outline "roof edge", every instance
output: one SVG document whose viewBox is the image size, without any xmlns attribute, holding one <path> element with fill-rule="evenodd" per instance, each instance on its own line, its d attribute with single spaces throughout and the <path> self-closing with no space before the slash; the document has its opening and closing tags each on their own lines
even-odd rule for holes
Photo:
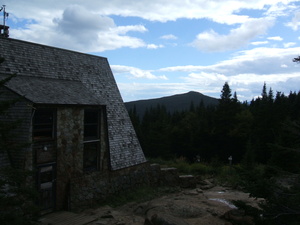
<svg viewBox="0 0 300 225">
<path fill-rule="evenodd" d="M 108 60 L 107 57 L 106 57 L 95 55 L 88 53 L 84 53 L 79 51 L 73 50 L 69 50 L 64 48 L 56 47 L 44 44 L 37 43 L 23 40 L 11 38 L 8 38 L 0 37 L 1 38 L 7 41 L 13 41 L 25 43 L 39 46 L 49 48 L 56 49 L 68 52 L 71 52 L 79 54 L 86 55 L 98 58 L 102 58 Z"/>
</svg>

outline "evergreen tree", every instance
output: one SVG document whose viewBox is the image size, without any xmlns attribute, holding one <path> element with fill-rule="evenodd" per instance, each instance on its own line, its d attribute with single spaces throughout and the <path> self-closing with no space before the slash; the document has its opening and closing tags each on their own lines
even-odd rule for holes
<svg viewBox="0 0 300 225">
<path fill-rule="evenodd" d="M 138 115 L 137 114 L 136 105 L 133 105 L 135 106 L 128 111 L 130 112 L 128 112 L 132 123 L 135 128 L 135 129 L 139 129 L 140 125 L 140 119 Z"/>
<path fill-rule="evenodd" d="M 152 107 L 149 109 L 147 109 L 141 122 L 141 134 L 138 136 L 141 137 L 140 141 L 146 157 L 161 157 L 166 158 L 170 157 L 170 151 L 169 134 L 170 134 L 169 130 L 170 116 L 167 112 L 165 106 L 158 105 L 154 108 Z"/>
<path fill-rule="evenodd" d="M 294 57 L 293 62 L 299 63 L 300 61 L 300 56 L 299 56 L 295 58 Z"/>
<path fill-rule="evenodd" d="M 267 92 L 266 84 L 264 81 L 264 83 L 261 95 L 262 96 L 262 100 L 267 100 L 268 97 Z"/>
<path fill-rule="evenodd" d="M 240 117 L 238 115 L 242 109 L 242 105 L 238 102 L 236 91 L 233 97 L 232 96 L 231 88 L 226 81 L 221 91 L 221 97 L 219 101 L 220 103 L 217 108 L 215 119 L 216 124 L 215 125 L 215 134 L 214 138 L 216 143 L 215 147 L 219 149 L 217 156 L 222 159 L 227 161 L 228 158 L 231 154 L 237 161 L 241 160 L 244 150 L 242 141 L 241 136 L 237 134 L 237 124 Z"/>
<path fill-rule="evenodd" d="M 300 220 L 300 169 L 299 165 L 300 157 L 300 121 L 288 121 L 283 125 L 281 134 L 277 137 L 276 141 L 272 146 L 273 151 L 271 161 L 270 159 L 270 164 L 275 170 L 272 175 L 272 179 L 276 181 L 274 185 L 268 190 L 269 194 L 266 198 L 268 204 L 264 207 L 266 216 L 271 225 L 275 222 L 279 224 L 298 224 Z"/>
<path fill-rule="evenodd" d="M 274 100 L 274 96 L 272 88 L 270 88 L 268 94 L 268 99 L 270 103 L 273 103 Z"/>
<path fill-rule="evenodd" d="M 273 150 L 270 146 L 275 143 L 282 131 L 281 124 L 289 118 L 293 120 L 300 119 L 300 93 L 293 92 L 287 97 L 282 92 L 277 92 L 275 98 L 271 87 L 267 92 L 267 86 L 265 82 L 262 89 L 262 97 L 252 100 L 250 104 L 244 103 L 243 104 L 238 101 L 236 92 L 232 95 L 231 88 L 226 81 L 221 91 L 219 105 L 212 107 L 207 107 L 200 103 L 198 106 L 192 104 L 189 110 L 182 112 L 167 113 L 166 108 L 162 106 L 147 109 L 140 123 L 134 123 L 139 138 L 145 153 L 146 157 L 178 157 L 182 156 L 191 160 L 197 154 L 208 161 L 215 156 L 226 161 L 229 155 L 233 155 L 236 163 L 246 157 L 251 159 L 255 158 L 255 162 L 264 164 L 268 163 L 273 154 Z"/>
<path fill-rule="evenodd" d="M 221 92 L 220 104 L 226 104 L 230 102 L 231 102 L 232 93 L 231 92 L 231 88 L 229 86 L 228 82 L 224 82 L 226 83 L 224 84 Z"/>
</svg>

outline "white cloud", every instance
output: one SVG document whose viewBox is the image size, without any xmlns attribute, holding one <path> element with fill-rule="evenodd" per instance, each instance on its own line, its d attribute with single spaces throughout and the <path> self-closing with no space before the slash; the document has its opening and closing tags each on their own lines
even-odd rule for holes
<svg viewBox="0 0 300 225">
<path fill-rule="evenodd" d="M 161 39 L 170 40 L 175 40 L 178 38 L 176 36 L 172 34 L 167 34 L 169 35 L 164 35 L 160 37 Z"/>
<path fill-rule="evenodd" d="M 198 66 L 192 65 L 161 68 L 160 71 L 173 73 L 178 72 L 186 77 L 181 78 L 184 80 L 183 85 L 191 90 L 196 90 L 214 97 L 219 97 L 221 88 L 225 81 L 228 81 L 233 91 L 238 91 L 239 98 L 241 101 L 248 100 L 260 95 L 262 88 L 264 82 L 275 91 L 280 91 L 287 94 L 291 91 L 298 91 L 299 89 L 298 85 L 300 81 L 299 65 L 292 62 L 292 59 L 297 56 L 300 51 L 300 47 L 294 48 L 271 48 L 261 47 L 245 51 L 241 51 L 232 58 L 212 65 L 204 66 Z"/>
<path fill-rule="evenodd" d="M 251 45 L 256 45 L 254 46 L 267 44 L 270 42 L 266 41 L 257 41 L 255 42 L 251 42 Z"/>
<path fill-rule="evenodd" d="M 239 84 L 246 85 L 253 83 L 263 84 L 265 82 L 272 84 L 278 82 L 284 82 L 289 79 L 297 77 L 300 78 L 300 76 L 298 73 L 290 74 L 278 74 L 274 75 L 266 74 L 259 74 L 261 75 L 248 73 L 243 74 L 239 74 L 232 76 L 226 76 L 222 74 L 200 72 L 202 73 L 196 74 L 198 73 L 192 73 L 187 76 L 188 77 L 182 78 L 186 81 L 190 83 L 196 83 L 200 85 L 203 85 L 210 86 L 211 84 L 218 83 L 218 87 L 226 82 L 230 84 L 235 85 Z"/>
<path fill-rule="evenodd" d="M 294 42 L 287 42 L 289 43 L 285 43 L 283 44 L 285 48 L 288 48 L 293 46 L 297 44 Z"/>
<path fill-rule="evenodd" d="M 269 27 L 273 26 L 273 19 L 263 18 L 261 19 L 253 19 L 243 24 L 239 27 L 235 29 L 232 29 L 228 35 L 223 35 L 219 34 L 212 30 L 208 31 L 198 34 L 196 39 L 191 45 L 203 51 L 212 52 L 216 52 L 237 49 L 245 45 L 252 39 L 256 37 L 265 33 Z"/>
<path fill-rule="evenodd" d="M 138 99 L 160 98 L 160 97 L 164 96 L 168 96 L 181 93 L 185 93 L 192 90 L 198 91 L 204 93 L 208 93 L 206 94 L 213 92 L 213 90 L 211 89 L 207 90 L 203 88 L 200 88 L 183 82 L 179 83 L 170 82 L 166 83 L 128 83 L 118 82 L 118 86 L 125 102 L 132 101 Z M 215 92 L 219 92 L 218 88 Z"/>
<path fill-rule="evenodd" d="M 281 41 L 284 39 L 279 36 L 275 36 L 273 37 L 269 37 L 266 39 L 270 40 L 277 41 Z"/>
<path fill-rule="evenodd" d="M 292 28 L 292 29 L 296 31 L 298 30 L 298 26 L 300 26 L 300 11 L 296 12 L 295 12 L 294 16 L 291 22 L 290 22 L 286 24 L 287 26 Z"/>
<path fill-rule="evenodd" d="M 135 78 L 144 78 L 152 80 L 154 79 L 167 80 L 167 78 L 165 75 L 159 76 L 154 75 L 151 71 L 147 70 L 144 70 L 134 67 L 119 65 L 111 65 L 112 70 L 115 75 L 122 74 Z"/>
<path fill-rule="evenodd" d="M 125 101 L 130 101 L 138 99 L 143 99 L 156 98 L 164 96 L 169 96 L 174 94 L 183 93 L 193 90 L 212 97 L 219 98 L 221 93 L 221 89 L 225 82 L 228 82 L 233 92 L 236 91 L 240 101 L 249 101 L 254 98 L 258 97 L 261 93 L 265 81 L 267 86 L 272 88 L 274 92 L 278 91 L 287 94 L 291 91 L 299 91 L 298 85 L 300 81 L 300 76 L 298 72 L 291 74 L 264 75 L 250 74 L 242 74 L 230 77 L 221 74 L 211 73 L 213 74 L 205 73 L 198 73 L 200 74 L 193 73 L 184 78 L 182 78 L 183 82 L 159 83 L 129 83 L 117 82 L 121 92 L 124 97 Z"/>
<path fill-rule="evenodd" d="M 101 16 L 90 12 L 86 9 L 85 8 L 78 5 L 72 5 L 68 7 L 64 10 L 64 11 L 61 18 L 54 18 L 54 23 L 58 24 L 58 28 L 62 30 L 62 32 L 69 34 L 80 35 L 86 31 L 95 30 L 109 30 L 110 28 L 115 27 L 115 23 L 114 23 L 113 19 L 110 18 L 106 16 Z"/>
<path fill-rule="evenodd" d="M 272 75 L 268 74 L 244 74 L 240 74 L 233 76 L 230 77 L 229 82 L 229 83 L 234 84 L 241 84 L 248 85 L 252 83 L 262 84 L 265 82 L 270 85 L 277 84 L 275 83 L 281 82 L 285 82 L 291 78 L 300 78 L 300 75 L 297 73 L 289 74 L 283 73 L 285 74 L 276 74 Z"/>
<path fill-rule="evenodd" d="M 126 34 L 128 32 L 133 32 L 131 31 L 138 32 L 143 32 L 141 33 L 148 31 L 143 25 L 131 25 L 127 26 L 120 26 L 116 27 L 116 30 L 118 34 Z"/>
<path fill-rule="evenodd" d="M 273 4 L 270 2 L 271 3 L 269 8 L 268 9 L 265 13 L 266 15 L 274 17 L 282 16 L 286 16 L 286 15 L 290 14 L 290 12 L 294 10 L 295 6 L 292 4 L 288 4 L 296 1 L 290 0 L 284 0 L 286 1 L 278 2 Z"/>
<path fill-rule="evenodd" d="M 281 13 L 285 11 L 293 0 L 287 0 L 283 2 L 282 0 L 254 0 L 250 1 L 232 0 L 202 0 L 188 1 L 176 0 L 170 1 L 162 0 L 142 1 L 130 0 L 126 1 L 120 0 L 91 0 L 83 2 L 80 0 L 27 1 L 25 5 L 23 0 L 15 0 L 11 3 L 10 0 L 2 0 L 9 6 L 8 10 L 15 21 L 21 21 L 25 24 L 26 28 L 18 29 L 11 29 L 11 35 L 16 38 L 80 51 L 91 52 L 110 50 L 125 47 L 134 48 L 147 47 L 147 45 L 141 38 L 137 38 L 132 32 L 144 32 L 148 30 L 143 26 L 139 25 L 117 26 L 111 17 L 113 15 L 127 17 L 138 17 L 146 20 L 163 22 L 170 21 L 174 21 L 181 18 L 194 19 L 208 19 L 218 23 L 233 25 L 234 24 L 244 24 L 239 28 L 235 29 L 228 35 L 220 35 L 213 31 L 209 31 L 202 33 L 198 36 L 199 41 L 195 40 L 194 45 L 206 51 L 218 51 L 224 49 L 220 46 L 223 42 L 230 49 L 235 49 L 246 44 L 250 40 L 257 35 L 262 34 L 265 29 L 266 23 L 258 24 L 254 27 L 250 27 L 254 22 L 249 16 L 236 14 L 243 9 L 258 10 L 263 10 L 272 9 L 272 13 L 277 12 Z M 201 45 L 201 40 L 210 37 L 212 38 L 207 47 Z M 161 38 L 175 40 L 176 36 L 169 34 Z M 213 46 L 221 39 L 221 43 L 214 48 Z M 235 38 L 231 44 L 229 38 Z M 250 28 L 247 31 L 242 29 Z"/>
<path fill-rule="evenodd" d="M 165 46 L 163 45 L 158 45 L 152 44 L 148 44 L 147 47 L 149 49 L 155 49 L 162 48 Z"/>
<path fill-rule="evenodd" d="M 164 0 L 126 0 L 91 0 L 87 1 L 77 0 L 55 0 L 49 1 L 29 0 L 24 5 L 24 0 L 3 0 L 2 4 L 7 4 L 7 10 L 10 14 L 9 20 L 17 21 L 22 27 L 17 29 L 11 26 L 11 37 L 85 52 L 98 52 L 123 48 L 148 48 L 157 49 L 165 46 L 146 42 L 142 39 L 145 32 L 155 32 L 151 30 L 148 31 L 146 25 L 140 24 L 126 23 L 135 19 L 124 20 L 126 25 L 119 26 L 113 16 L 121 17 L 140 18 L 150 21 L 156 21 L 160 22 L 175 21 L 182 18 L 189 19 L 203 19 L 226 25 L 220 30 L 209 30 L 201 33 L 202 26 L 192 28 L 200 33 L 193 45 L 203 51 L 221 51 L 237 49 L 250 43 L 254 49 L 239 52 L 229 59 L 208 66 L 192 65 L 162 68 L 156 71 L 152 70 L 145 70 L 134 67 L 116 65 L 112 66 L 116 79 L 122 79 L 118 83 L 120 90 L 125 97 L 127 92 L 132 96 L 159 97 L 193 90 L 219 97 L 222 86 L 225 81 L 230 81 L 233 90 L 239 90 L 238 96 L 259 96 L 264 81 L 271 82 L 273 90 L 289 92 L 289 90 L 299 90 L 300 78 L 296 75 L 300 70 L 299 65 L 292 62 L 293 58 L 299 55 L 300 48 L 292 48 L 288 45 L 281 49 L 277 48 L 256 48 L 261 44 L 267 43 L 258 41 L 254 38 L 267 38 L 262 36 L 273 25 L 273 21 L 268 18 L 272 17 L 277 25 L 280 21 L 275 19 L 279 16 L 285 16 L 296 10 L 298 0 L 196 0 L 190 1 L 174 0 L 170 1 Z M 299 30 L 299 11 L 288 25 L 295 30 Z M 172 30 L 164 30 L 160 38 L 166 40 L 177 40 L 176 36 L 168 33 Z M 178 70 L 183 78 L 179 80 L 159 83 L 169 78 L 164 73 L 168 75 L 179 74 Z M 134 80 L 145 81 L 144 83 L 124 83 L 124 77 Z M 283 37 L 277 36 L 264 39 L 270 41 L 283 41 Z M 267 18 L 255 19 L 250 17 L 264 14 Z M 232 30 L 226 34 L 223 33 L 231 26 Z M 172 65 L 169 61 L 168 65 Z"/>
<path fill-rule="evenodd" d="M 180 66 L 161 68 L 160 71 L 164 72 L 168 72 L 193 73 L 197 73 L 220 74 L 225 74 L 229 77 L 244 74 L 270 75 L 279 74 L 290 74 L 299 73 L 299 69 L 292 59 L 297 56 L 300 51 L 300 47 L 294 48 L 271 48 L 261 47 L 245 51 L 240 51 L 233 57 L 231 59 L 225 60 L 215 64 L 206 66 L 198 66 L 192 65 Z"/>
<path fill-rule="evenodd" d="M 212 86 L 210 85 L 216 86 L 214 85 L 222 86 L 228 79 L 224 74 L 214 73 L 201 72 L 199 73 L 191 73 L 186 77 L 181 78 L 186 81 L 188 83 L 198 84 L 200 86 Z"/>
<path fill-rule="evenodd" d="M 64 10 L 61 16 L 54 18 L 51 23 L 47 25 L 43 24 L 29 24 L 26 29 L 11 30 L 11 32 L 15 38 L 23 39 L 36 42 L 80 51 L 89 52 L 101 52 L 107 50 L 111 50 L 124 47 L 134 48 L 145 47 L 147 46 L 142 39 L 127 35 L 128 32 L 146 32 L 147 30 L 144 26 L 140 25 L 118 26 L 114 23 L 114 20 L 109 17 L 93 13 L 82 7 L 77 5 L 71 5 Z"/>
<path fill-rule="evenodd" d="M 249 18 L 248 16 L 235 14 L 242 9 L 249 9 L 253 10 L 256 9 L 260 10 L 279 5 L 281 7 L 272 7 L 272 15 L 276 15 L 278 11 L 282 14 L 287 7 L 286 5 L 291 2 L 289 0 L 284 2 L 281 0 L 254 0 L 250 1 L 232 0 L 204 0 L 186 1 L 178 0 L 168 1 L 164 0 L 140 1 L 138 5 L 135 0 L 123 2 L 122 0 L 112 0 L 113 4 L 103 3 L 103 5 L 110 5 L 111 9 L 106 11 L 117 15 L 128 16 L 137 16 L 147 20 L 164 22 L 169 21 L 174 21 L 181 18 L 196 19 L 207 18 L 218 23 L 229 24 L 245 23 Z"/>
<path fill-rule="evenodd" d="M 36 0 L 28 1 L 24 5 L 24 0 L 14 0 L 14 4 L 10 4 L 10 0 L 3 0 L 4 4 L 11 5 L 10 11 L 15 15 L 20 18 L 26 19 L 30 18 L 39 21 L 59 16 L 65 8 L 71 5 L 84 5 L 88 11 L 94 14 L 104 15 L 108 16 L 112 15 L 136 17 L 139 17 L 147 20 L 164 22 L 169 21 L 174 21 L 181 18 L 198 19 L 207 18 L 219 23 L 230 24 L 244 23 L 249 19 L 248 16 L 236 14 L 242 9 L 257 10 L 268 10 L 267 15 L 282 15 L 284 11 L 288 9 L 288 4 L 297 0 L 253 0 L 249 1 L 233 0 L 198 0 L 190 1 L 174 0 L 170 1 L 162 0 L 154 0 L 150 1 L 146 0 L 141 0 L 137 2 L 136 0 L 129 0 L 125 1 L 121 0 L 91 0 L 83 2 L 82 0 L 64 0 L 40 1 Z"/>
</svg>

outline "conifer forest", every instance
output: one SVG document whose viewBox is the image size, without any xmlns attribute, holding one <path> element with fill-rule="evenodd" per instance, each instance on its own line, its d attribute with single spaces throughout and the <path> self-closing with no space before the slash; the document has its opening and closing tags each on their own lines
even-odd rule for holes
<svg viewBox="0 0 300 225">
<path fill-rule="evenodd" d="M 206 166 L 220 171 L 226 167 L 228 172 L 225 178 L 225 183 L 230 181 L 238 188 L 250 193 L 250 196 L 265 198 L 267 203 L 262 207 L 263 211 L 256 213 L 256 224 L 299 224 L 300 218 L 300 92 L 291 92 L 287 95 L 280 92 L 275 92 L 264 83 L 262 89 L 261 96 L 249 102 L 239 102 L 236 92 L 232 93 L 229 83 L 225 83 L 220 94 L 219 104 L 215 106 L 204 106 L 204 104 L 194 105 L 192 101 L 189 110 L 171 113 L 162 104 L 147 109 L 144 115 L 137 115 L 135 107 L 129 113 L 133 123 L 146 157 L 150 159 L 155 158 L 174 161 L 176 167 L 176 159 L 183 159 L 191 165 Z"/>
<path fill-rule="evenodd" d="M 144 115 L 140 117 L 136 114 L 134 109 L 129 112 L 136 131 L 146 156 L 152 158 L 160 157 L 166 159 L 184 157 L 192 163 L 196 158 L 202 162 L 209 162 L 216 160 L 227 162 L 229 156 L 233 156 L 233 163 L 241 163 L 242 160 L 252 161 L 256 163 L 273 163 L 288 170 L 300 170 L 294 165 L 300 162 L 300 158 L 298 154 L 290 149 L 299 147 L 299 141 L 295 135 L 299 127 L 300 115 L 300 92 L 291 92 L 287 95 L 280 92 L 274 93 L 271 87 L 267 91 L 267 84 L 263 85 L 261 96 L 249 102 L 240 102 L 237 98 L 236 92 L 232 93 L 228 83 L 225 83 L 221 92 L 218 106 L 205 106 L 202 104 L 194 105 L 192 101 L 188 111 L 169 113 L 163 105 L 157 105 L 157 107 L 147 109 Z"/>
</svg>

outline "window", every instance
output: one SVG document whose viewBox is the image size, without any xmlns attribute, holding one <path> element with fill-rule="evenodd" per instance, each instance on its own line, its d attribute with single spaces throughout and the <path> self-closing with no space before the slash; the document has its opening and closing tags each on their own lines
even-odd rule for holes
<svg viewBox="0 0 300 225">
<path fill-rule="evenodd" d="M 84 141 L 93 140 L 99 139 L 99 124 L 98 119 L 99 121 L 99 115 L 98 110 L 94 110 L 88 109 L 90 110 L 85 110 L 84 115 Z"/>
<path fill-rule="evenodd" d="M 99 162 L 100 140 L 100 113 L 98 109 L 85 109 L 84 112 L 84 144 L 83 163 L 83 167 L 85 171 L 90 171 L 97 170 L 99 167 Z"/>
<path fill-rule="evenodd" d="M 84 166 L 84 170 L 89 171 L 93 170 L 97 170 L 98 168 L 98 149 L 99 143 L 97 142 L 87 142 L 89 143 L 84 143 Z"/>
<path fill-rule="evenodd" d="M 33 123 L 33 139 L 35 140 L 48 139 L 52 139 L 54 136 L 54 110 L 52 109 L 37 109 L 34 114 Z"/>
</svg>

